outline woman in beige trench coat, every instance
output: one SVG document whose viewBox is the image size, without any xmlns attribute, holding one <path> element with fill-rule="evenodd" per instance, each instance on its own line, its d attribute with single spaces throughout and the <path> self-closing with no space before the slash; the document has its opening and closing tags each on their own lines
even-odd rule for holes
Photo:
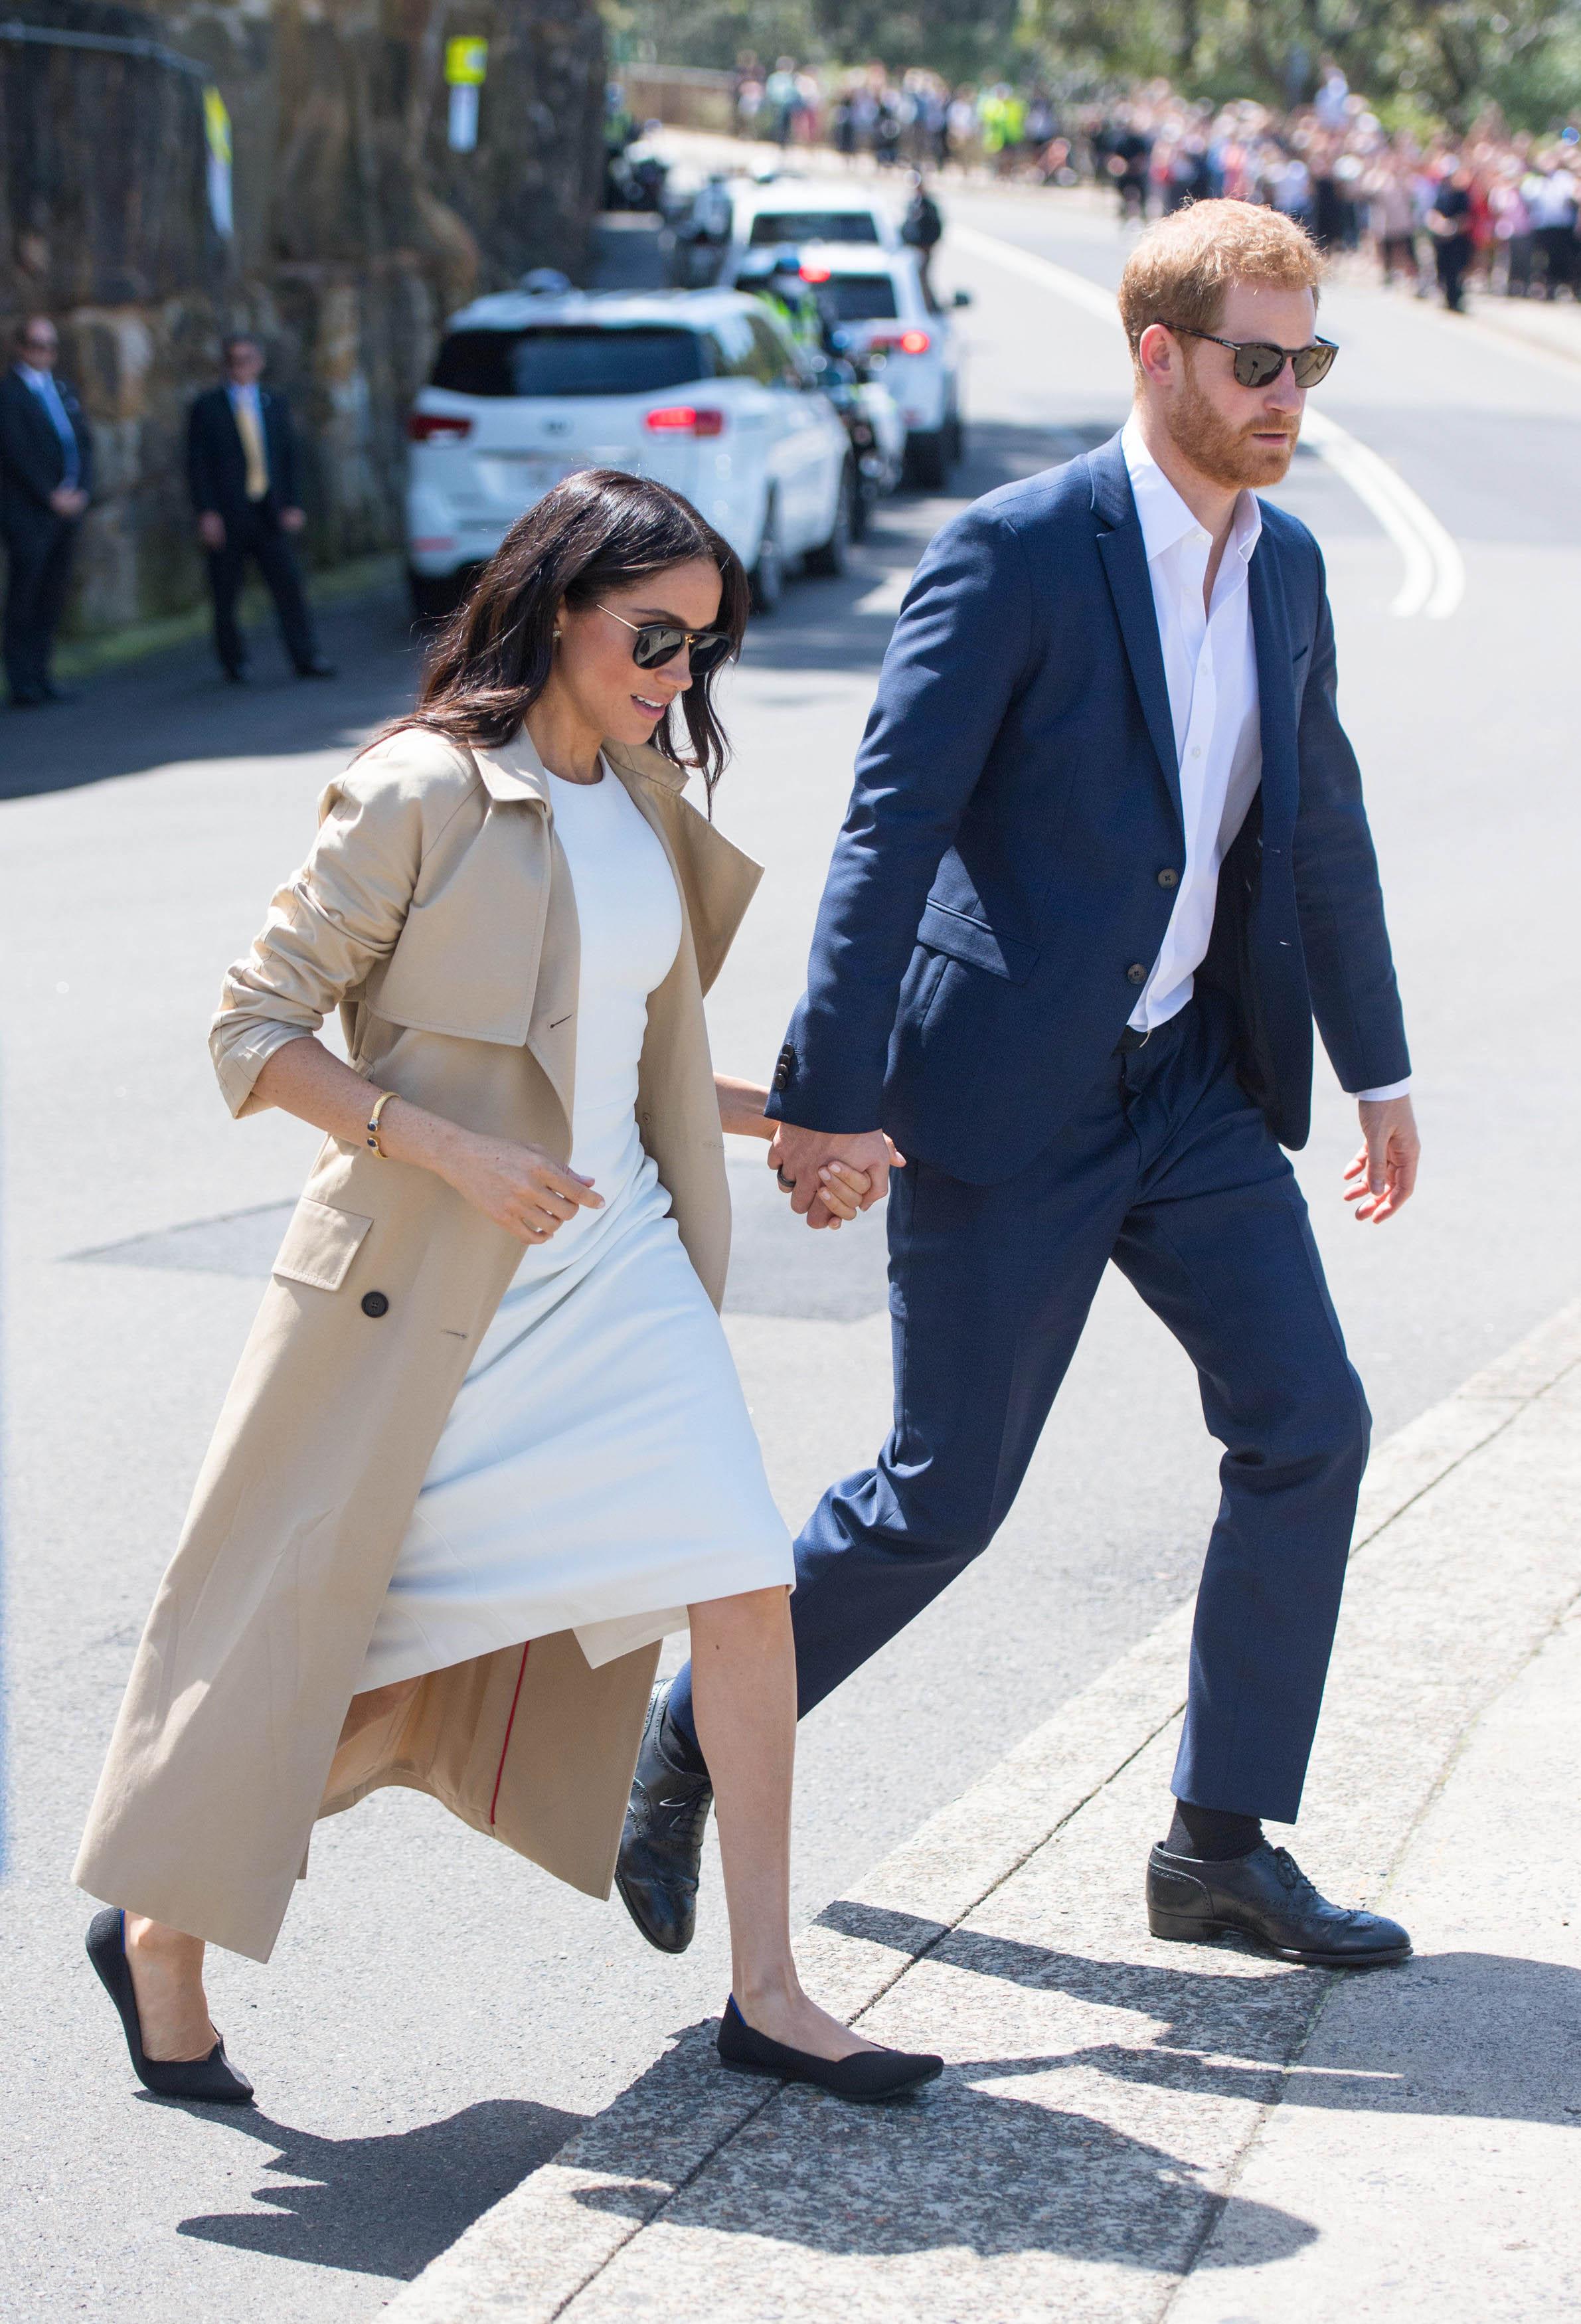
<svg viewBox="0 0 1581 2324">
<path fill-rule="evenodd" d="M 718 2031 L 724 2061 L 799 2078 L 853 2098 L 887 2097 L 930 2077 L 939 2064 L 862 2043 L 800 1989 L 788 1936 L 794 1683 L 788 1542 L 763 1480 L 715 1313 L 723 1295 L 730 1230 L 722 1129 L 766 1136 L 762 1088 L 715 1079 L 702 1008 L 759 872 L 680 796 L 689 764 L 712 786 L 725 753 L 709 690 L 714 670 L 740 646 L 747 585 L 738 560 L 686 501 L 612 470 L 569 478 L 517 522 L 431 657 L 416 716 L 354 762 L 321 802 L 321 826 L 245 962 L 232 969 L 212 1036 L 218 1077 L 238 1115 L 273 1103 L 327 1134 L 279 1255 L 151 1616 L 102 1774 L 75 1877 L 107 1904 L 88 1932 L 91 1956 L 145 2085 L 168 2095 L 246 2101 L 208 2015 L 201 1969 L 207 1941 L 268 1958 L 318 1819 L 396 1783 L 426 1792 L 570 1884 L 603 1897 L 609 1884 L 669 1599 L 628 1540 L 629 1511 L 679 1504 L 680 1531 L 719 1536 L 710 1561 L 666 1567 L 710 1578 L 689 1607 L 699 1720 L 716 1776 L 734 1989 Z M 613 1036 L 583 998 L 620 992 L 607 975 L 625 917 L 665 931 L 626 1008 L 631 1086 L 624 1129 L 651 1202 L 624 1247 L 647 1250 L 689 1293 L 647 1340 L 631 1268 L 567 1272 L 548 1302 L 575 1373 L 579 1321 L 607 1333 L 612 1312 L 647 1389 L 675 1400 L 662 1447 L 610 1445 L 571 1494 L 596 1537 L 604 1478 L 622 1460 L 634 1473 L 609 1541 L 617 1587 L 593 1609 L 634 1616 L 642 1642 L 619 1652 L 621 1621 L 581 1627 L 577 1577 L 562 1575 L 536 1628 L 502 1584 L 494 1536 L 466 1538 L 440 1579 L 491 1648 L 371 1661 L 400 1590 L 422 1609 L 435 1581 L 413 1515 L 443 1484 L 436 1451 L 488 1369 L 550 1436 L 560 1378 L 522 1332 L 508 1364 L 489 1335 L 541 1255 L 589 1244 L 605 1196 L 584 1169 L 576 1076 L 595 1071 Z M 837 1164 L 827 1207 L 846 1218 L 867 1195 L 866 1178 Z M 506 1495 L 505 1568 L 543 1545 Z M 612 860 L 645 866 L 623 917 L 603 888 Z M 586 957 L 568 849 L 579 869 L 601 955 Z M 337 1006 L 350 1064 L 316 1038 Z M 537 1509 L 539 1536 L 566 1522 L 564 1503 Z"/>
</svg>

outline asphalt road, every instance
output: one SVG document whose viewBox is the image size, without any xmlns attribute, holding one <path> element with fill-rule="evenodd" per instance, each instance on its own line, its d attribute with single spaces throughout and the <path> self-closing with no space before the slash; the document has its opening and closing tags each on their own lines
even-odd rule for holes
<svg viewBox="0 0 1581 2324">
<path fill-rule="evenodd" d="M 217 2118 L 138 2096 L 79 1946 L 88 1904 L 67 1885 L 71 1855 L 129 1658 L 313 1134 L 277 1115 L 233 1127 L 213 1087 L 202 1037 L 219 975 L 307 844 L 317 788 L 363 733 L 408 699 L 414 661 L 393 597 L 328 616 L 337 685 L 299 688 L 264 643 L 257 687 L 235 696 L 192 651 L 99 682 L 75 708 L 0 718 L 5 1139 L 11 1831 L 5 1926 L 0 2315 L 203 2324 L 340 2324 L 364 2317 L 726 1992 L 727 1953 L 717 1878 L 693 1952 L 673 1964 L 645 1950 L 618 1908 L 574 1896 L 411 1794 L 384 1794 L 327 1827 L 271 1968 L 215 1958 L 215 2015 L 261 2090 L 258 2111 Z M 1321 1065 L 1315 1134 L 1299 1167 L 1352 1348 L 1386 1434 L 1577 1291 L 1574 687 L 1581 567 L 1581 369 L 1360 288 L 1336 290 L 1326 312 L 1345 349 L 1323 407 L 1403 474 L 1462 546 L 1468 587 L 1451 619 L 1391 617 L 1401 554 L 1333 470 L 1304 454 L 1283 493 L 1324 542 L 1341 634 L 1343 703 L 1367 773 L 1416 1056 L 1428 1158 L 1418 1204 L 1384 1232 L 1357 1229 L 1337 1197 L 1354 1118 Z M 1215 1463 L 1185 1362 L 1123 1285 L 1111 1278 L 1019 1505 L 990 1555 L 802 1731 L 798 1909 L 809 1916 L 1189 1592 L 1215 1493 Z M 720 1065 L 764 1074 L 800 985 L 810 919 L 902 572 L 959 498 L 893 502 L 848 578 L 800 585 L 754 634 L 728 701 L 739 755 L 718 801 L 721 824 L 769 870 L 711 1009 Z M 811 1239 L 777 1209 L 754 1147 L 735 1164 L 740 1231 L 729 1325 L 783 1508 L 796 1524 L 830 1476 L 869 1457 L 885 1427 L 890 1379 L 879 1230 Z M 969 456 L 957 496 L 1049 464 L 1112 431 L 1129 397 L 1121 344 L 1096 318 L 975 246 L 941 261 L 942 280 L 972 287 Z M 1124 251 L 1111 221 L 1077 202 L 978 195 L 954 202 L 961 220 L 1105 283 Z"/>
</svg>

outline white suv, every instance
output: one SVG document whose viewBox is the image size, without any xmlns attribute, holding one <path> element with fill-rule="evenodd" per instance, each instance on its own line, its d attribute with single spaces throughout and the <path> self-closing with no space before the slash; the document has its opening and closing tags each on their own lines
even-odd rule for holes
<svg viewBox="0 0 1581 2324">
<path fill-rule="evenodd" d="M 641 294 L 502 294 L 479 300 L 449 321 L 430 381 L 409 415 L 408 554 L 413 606 L 421 618 L 448 612 L 517 517 L 569 472 L 609 466 L 653 477 L 681 492 L 730 542 L 748 567 L 760 612 L 777 603 L 786 567 L 797 558 L 809 570 L 839 571 L 845 562 L 854 495 L 849 438 L 829 399 L 807 381 L 791 340 L 757 300 L 730 291 L 707 290 Z"/>
</svg>

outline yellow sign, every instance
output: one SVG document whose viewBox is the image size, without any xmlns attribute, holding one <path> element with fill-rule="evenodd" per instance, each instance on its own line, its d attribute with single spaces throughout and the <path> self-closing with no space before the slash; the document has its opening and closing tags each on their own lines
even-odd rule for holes
<svg viewBox="0 0 1581 2324">
<path fill-rule="evenodd" d="M 217 162 L 228 166 L 232 160 L 231 124 L 227 109 L 218 89 L 211 86 L 205 88 L 203 97 L 206 136 L 209 153 Z"/>
<path fill-rule="evenodd" d="M 445 78 L 451 87 L 480 87 L 485 80 L 488 43 L 486 39 L 472 36 L 458 36 L 447 40 L 445 53 Z"/>
</svg>

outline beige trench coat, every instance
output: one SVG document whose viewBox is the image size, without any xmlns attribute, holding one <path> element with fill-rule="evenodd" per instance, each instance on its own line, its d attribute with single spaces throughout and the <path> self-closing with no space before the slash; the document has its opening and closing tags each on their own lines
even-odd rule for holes
<svg viewBox="0 0 1581 2324">
<path fill-rule="evenodd" d="M 522 1247 L 432 1174 L 327 1139 L 290 1226 L 202 1467 L 187 1523 L 141 1642 L 74 1875 L 90 1894 L 261 1960 L 268 1958 L 305 1858 L 313 1821 L 388 1784 L 418 1788 L 578 1888 L 606 1896 L 658 1648 L 647 1647 L 592 1671 L 569 1632 L 430 1674 L 403 1708 L 337 1752 L 337 1736 L 421 1484 L 467 1365 L 520 1259 Z M 306 866 L 278 896 L 249 959 L 231 970 L 211 1037 L 217 1073 L 234 1113 L 246 1113 L 265 1058 L 340 1007 L 352 1064 L 372 1080 L 467 1127 L 569 1155 L 578 969 L 576 902 L 541 769 L 524 734 L 500 754 L 476 754 L 411 728 L 360 758 L 323 796 L 319 834 Z M 703 1004 L 761 873 L 679 796 L 683 779 L 656 751 L 607 745 L 606 758 L 667 849 L 683 900 L 683 935 L 674 968 L 651 999 L 639 1078 L 639 1124 L 698 1274 L 717 1306 L 729 1259 L 728 1195 Z"/>
</svg>

